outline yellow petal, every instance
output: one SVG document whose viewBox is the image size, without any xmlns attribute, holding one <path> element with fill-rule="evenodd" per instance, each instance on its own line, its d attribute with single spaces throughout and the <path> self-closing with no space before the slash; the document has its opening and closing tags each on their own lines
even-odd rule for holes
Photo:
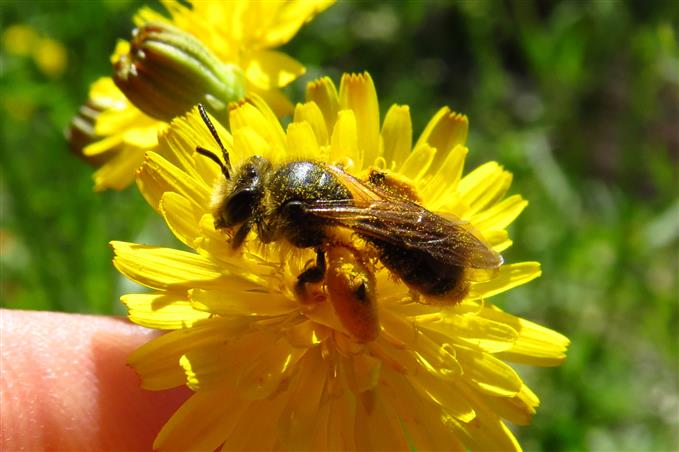
<svg viewBox="0 0 679 452">
<path fill-rule="evenodd" d="M 129 144 L 140 148 L 151 149 L 157 145 L 157 137 L 161 124 L 159 123 L 143 127 L 138 127 L 126 130 L 123 134 L 123 140 Z"/>
<path fill-rule="evenodd" d="M 128 362 L 140 376 L 142 388 L 152 390 L 162 390 L 185 384 L 185 374 L 179 364 L 180 357 L 184 354 L 193 349 L 222 343 L 232 335 L 240 334 L 247 329 L 249 324 L 245 318 L 235 319 L 213 317 L 196 323 L 190 328 L 177 330 L 151 340 L 133 352 L 128 358 Z"/>
<path fill-rule="evenodd" d="M 522 364 L 537 366 L 556 366 L 562 364 L 566 357 L 566 352 L 570 343 L 569 339 L 557 332 L 529 321 L 515 317 L 514 321 L 518 323 L 519 327 L 519 337 L 511 350 L 497 354 L 499 358 Z M 510 316 L 503 313 L 506 318 Z"/>
<path fill-rule="evenodd" d="M 287 314 L 299 308 L 299 304 L 295 301 L 289 299 L 281 294 L 269 293 L 262 291 L 245 291 L 252 288 L 243 283 L 214 290 L 203 290 L 195 289 L 190 291 L 190 300 L 197 308 L 207 312 L 228 316 L 275 316 Z"/>
<path fill-rule="evenodd" d="M 477 417 L 471 422 L 466 424 L 460 423 L 458 425 L 460 437 L 471 450 L 490 450 L 513 451 L 520 451 L 521 448 L 513 434 L 502 421 L 497 414 L 488 409 L 483 402 L 483 395 L 467 385 L 460 385 L 461 390 L 469 401 L 476 407 Z"/>
<path fill-rule="evenodd" d="M 434 167 L 437 167 L 449 150 L 453 149 L 457 145 L 464 145 L 467 137 L 468 129 L 468 120 L 466 116 L 453 112 L 447 107 L 442 107 L 432 118 L 416 143 L 415 147 L 420 145 L 426 143 L 438 150 L 438 157 Z"/>
<path fill-rule="evenodd" d="M 242 377 L 246 368 L 245 363 L 256 361 L 266 352 L 267 348 L 260 345 L 273 343 L 278 339 L 278 335 L 273 331 L 264 329 L 242 334 L 220 344 L 211 344 L 207 346 L 196 347 L 186 352 L 179 361 L 186 374 L 187 385 L 194 390 L 212 390 L 224 386 L 234 387 Z"/>
<path fill-rule="evenodd" d="M 298 123 L 294 122 L 288 125 L 287 132 L 287 141 L 288 157 L 292 160 L 300 160 L 327 161 L 327 156 L 322 156 L 313 130 L 307 122 Z"/>
<path fill-rule="evenodd" d="M 262 39 L 262 44 L 268 47 L 277 47 L 286 43 L 296 34 L 303 24 L 311 20 L 314 16 L 327 8 L 334 3 L 334 0 L 297 0 L 285 4 L 285 6 L 279 10 L 274 24 L 266 29 L 266 33 Z"/>
<path fill-rule="evenodd" d="M 269 397 L 278 390 L 280 385 L 285 383 L 290 376 L 296 369 L 298 363 L 309 349 L 291 347 L 284 337 L 274 343 L 270 342 L 262 355 L 243 366 L 243 371 L 238 381 L 239 392 L 245 397 L 251 399 L 263 399 Z M 241 363 L 248 363 L 245 358 Z"/>
<path fill-rule="evenodd" d="M 360 156 L 357 162 L 358 168 L 363 168 L 363 164 L 373 165 L 378 155 L 379 148 L 380 122 L 379 108 L 375 86 L 369 73 L 365 72 L 361 74 L 344 74 L 341 80 L 339 95 L 340 110 L 351 109 L 356 117 L 356 126 Z"/>
<path fill-rule="evenodd" d="M 306 317 L 313 321 L 329 328 L 335 331 L 338 331 L 347 334 L 349 334 L 340 321 L 335 312 L 330 302 L 324 302 L 322 303 L 316 303 L 310 306 L 305 307 L 304 313 Z"/>
<path fill-rule="evenodd" d="M 166 192 L 162 196 L 159 208 L 160 212 L 173 234 L 180 240 L 189 247 L 196 248 L 196 241 L 201 237 L 202 232 L 199 226 L 200 219 L 204 213 L 204 208 L 182 196 L 174 192 Z"/>
<path fill-rule="evenodd" d="M 522 381 L 516 372 L 508 365 L 490 354 L 462 346 L 455 345 L 456 356 L 464 370 L 464 378 L 471 381 L 482 391 L 492 395 L 504 397 L 514 397 L 520 390 L 522 385 Z"/>
<path fill-rule="evenodd" d="M 398 171 L 401 174 L 407 177 L 415 183 L 420 182 L 420 178 L 427 172 L 434 158 L 437 151 L 433 148 L 425 143 L 415 148 L 409 155 Z"/>
<path fill-rule="evenodd" d="M 333 443 L 329 435 L 330 424 L 336 422 L 335 418 L 331 418 L 331 403 L 322 403 L 313 421 L 314 425 L 312 431 L 310 444 L 308 450 L 335 450 L 332 445 Z"/>
<path fill-rule="evenodd" d="M 325 119 L 327 131 L 331 131 L 335 128 L 335 123 L 339 109 L 339 100 L 337 91 L 335 86 L 331 79 L 327 76 L 311 82 L 307 84 L 305 100 L 308 102 L 313 102 L 317 104 Z"/>
<path fill-rule="evenodd" d="M 106 136 L 123 132 L 129 128 L 142 128 L 146 127 L 157 126 L 162 123 L 146 115 L 123 99 L 126 103 L 102 111 L 97 117 L 95 128 L 96 135 Z"/>
<path fill-rule="evenodd" d="M 491 245 L 492 249 L 499 253 L 500 253 L 512 246 L 513 242 L 513 241 L 507 239 L 500 242 L 493 243 L 489 242 Z"/>
<path fill-rule="evenodd" d="M 178 409 L 158 433 L 153 445 L 153 450 L 216 450 L 222 443 L 240 419 L 243 413 L 250 404 L 240 399 L 233 389 L 229 387 L 222 387 L 213 391 L 201 391 L 195 394 Z"/>
<path fill-rule="evenodd" d="M 83 155 L 88 156 L 95 156 L 103 154 L 114 150 L 123 144 L 123 138 L 121 134 L 115 134 L 96 141 L 88 145 L 83 148 Z"/>
<path fill-rule="evenodd" d="M 208 17 L 212 20 L 219 18 L 223 21 L 223 25 L 226 29 L 229 40 L 236 43 L 245 42 L 249 39 L 256 39 L 262 33 L 259 24 L 263 26 L 269 26 L 273 18 L 273 13 L 279 6 L 281 2 L 267 2 L 267 4 L 249 2 L 238 0 L 229 2 L 197 2 L 193 6 L 200 15 L 196 14 L 199 17 Z"/>
<path fill-rule="evenodd" d="M 168 21 L 168 19 L 164 16 L 158 12 L 146 6 L 143 6 L 137 10 L 133 17 L 133 23 L 138 26 L 139 26 L 147 22 L 160 21 Z M 167 0 L 163 2 L 163 3 L 167 10 L 171 12 L 177 7 L 183 8 L 179 3 L 173 0 Z"/>
<path fill-rule="evenodd" d="M 326 435 L 328 446 L 325 450 L 356 450 L 354 435 L 353 421 L 354 421 L 355 402 L 352 398 L 341 396 L 336 397 L 332 397 L 328 399 L 329 411 L 329 419 L 331 420 L 328 424 Z"/>
<path fill-rule="evenodd" d="M 435 331 L 423 331 L 418 338 L 419 347 L 416 354 L 421 365 L 428 371 L 437 377 L 449 381 L 458 379 L 463 373 L 462 367 L 456 356 L 456 349 L 451 345 L 448 337 Z"/>
<path fill-rule="evenodd" d="M 512 241 L 508 239 L 509 236 L 507 231 L 503 229 L 504 230 L 484 230 L 482 235 L 486 242 L 496 251 L 500 252 L 507 248 L 511 245 Z"/>
<path fill-rule="evenodd" d="M 98 191 L 109 189 L 121 190 L 127 187 L 134 181 L 135 173 L 144 160 L 143 151 L 139 149 L 125 147 L 115 157 L 104 164 L 94 173 L 93 177 L 95 181 L 95 190 Z"/>
<path fill-rule="evenodd" d="M 444 309 L 441 313 L 440 320 L 432 322 L 419 322 L 420 328 L 436 331 L 450 337 L 454 340 L 477 346 L 488 352 L 496 352 L 508 350 L 512 348 L 517 339 L 518 335 L 517 331 L 507 324 L 480 317 L 474 313 L 467 315 L 456 314 L 448 311 L 453 311 Z"/>
<path fill-rule="evenodd" d="M 409 107 L 406 105 L 393 105 L 388 111 L 384 120 L 382 127 L 381 135 L 383 143 L 383 156 L 387 164 L 387 168 L 396 168 L 401 166 L 408 156 L 412 148 L 412 125 Z"/>
<path fill-rule="evenodd" d="M 258 400 L 251 403 L 246 411 L 241 414 L 238 422 L 229 433 L 221 451 L 243 451 L 247 450 L 260 451 L 276 450 L 281 445 L 279 441 L 280 432 L 277 420 L 284 416 L 283 409 L 287 400 L 286 393 L 282 393 L 271 399 Z M 266 417 L 261 415 L 266 412 Z"/>
<path fill-rule="evenodd" d="M 234 147 L 239 149 L 244 155 L 253 156 L 261 156 L 269 160 L 273 160 L 274 154 L 268 141 L 260 135 L 252 128 L 245 126 L 237 129 L 234 133 Z"/>
<path fill-rule="evenodd" d="M 297 104 L 294 113 L 294 123 L 307 122 L 311 127 L 319 145 L 324 146 L 329 145 L 329 135 L 323 115 L 317 104 L 313 102 L 307 102 L 303 104 Z"/>
<path fill-rule="evenodd" d="M 430 181 L 422 189 L 422 196 L 432 211 L 440 210 L 444 205 L 449 204 L 456 190 L 463 171 L 464 162 L 469 149 L 461 145 L 456 145 L 448 154 Z"/>
<path fill-rule="evenodd" d="M 457 439 L 455 430 L 447 427 L 441 420 L 442 411 L 430 397 L 422 397 L 420 393 L 415 390 L 408 380 L 397 374 L 394 374 L 385 369 L 383 378 L 388 384 L 383 385 L 381 389 L 391 400 L 392 405 L 401 418 L 406 434 L 410 439 L 409 450 L 444 450 L 463 451 L 467 449 Z"/>
<path fill-rule="evenodd" d="M 272 109 L 270 104 L 266 100 L 255 93 L 249 93 L 246 97 L 247 102 L 251 103 L 261 114 L 269 125 L 271 125 L 271 132 L 276 135 L 276 140 L 283 142 L 285 141 L 285 134 L 280 122 L 274 111 Z"/>
<path fill-rule="evenodd" d="M 148 328 L 163 329 L 177 329 L 193 326 L 195 322 L 208 318 L 210 314 L 193 309 L 184 292 L 167 292 L 162 294 L 129 294 L 121 296 L 121 302 L 127 307 L 129 319 L 135 323 Z"/>
<path fill-rule="evenodd" d="M 194 108 L 184 116 L 173 119 L 170 126 L 164 129 L 159 135 L 159 148 L 158 153 L 163 156 L 166 160 L 192 177 L 201 181 L 210 186 L 220 173 L 218 166 L 204 157 L 196 153 L 196 148 L 201 147 L 211 151 L 219 157 L 223 157 L 218 144 L 210 132 L 208 127 L 204 122 L 197 108 Z M 208 113 L 208 116 L 228 154 L 232 165 L 238 165 L 243 158 L 233 146 L 233 139 L 217 119 Z"/>
<path fill-rule="evenodd" d="M 468 218 L 480 210 L 502 198 L 511 184 L 512 179 L 512 175 L 504 170 L 495 162 L 489 162 L 482 165 L 467 175 L 460 181 L 458 189 L 459 196 L 464 199 L 469 207 L 465 212 L 463 218 Z"/>
<path fill-rule="evenodd" d="M 285 337 L 292 346 L 309 348 L 320 344 L 324 341 L 329 338 L 332 333 L 331 329 L 310 320 L 305 320 L 288 329 L 285 333 Z"/>
<path fill-rule="evenodd" d="M 186 384 L 192 391 L 213 391 L 225 386 L 233 387 L 237 381 L 238 369 L 238 365 L 234 361 L 233 355 L 229 353 L 234 347 L 232 342 L 229 346 L 228 352 L 226 345 L 218 345 L 196 348 L 189 350 L 179 359 L 179 363 L 184 370 L 186 377 Z"/>
<path fill-rule="evenodd" d="M 412 352 L 399 347 L 394 346 L 383 340 L 370 343 L 370 351 L 372 355 L 380 359 L 383 363 L 384 367 L 389 367 L 395 371 L 403 374 L 414 375 L 421 370 L 420 365 Z"/>
<path fill-rule="evenodd" d="M 482 211 L 472 216 L 470 221 L 480 230 L 495 230 L 504 229 L 516 219 L 529 203 L 519 195 L 513 195 L 496 204 L 490 208 Z"/>
<path fill-rule="evenodd" d="M 90 85 L 89 94 L 89 98 L 97 102 L 106 102 L 107 107 L 111 108 L 116 106 L 122 108 L 128 103 L 124 95 L 116 86 L 111 77 L 101 77 Z"/>
<path fill-rule="evenodd" d="M 242 62 L 242 66 L 245 76 L 249 82 L 261 89 L 267 90 L 273 88 L 277 88 L 286 86 L 300 76 L 304 74 L 305 70 L 304 66 L 292 58 L 282 52 L 267 50 L 259 50 L 248 53 Z"/>
<path fill-rule="evenodd" d="M 211 260 L 193 253 L 171 249 L 123 242 L 114 241 L 109 244 L 113 247 L 115 255 L 113 263 L 116 268 L 127 277 L 142 285 L 157 289 L 182 288 L 216 288 L 229 284 L 228 272 L 217 265 Z"/>
<path fill-rule="evenodd" d="M 247 127 L 253 130 L 266 141 L 275 153 L 280 154 L 284 154 L 285 148 L 285 134 L 278 120 L 271 121 L 269 114 L 272 114 L 268 108 L 262 110 L 258 108 L 250 102 L 242 102 L 236 107 L 230 110 L 230 121 L 231 129 L 235 139 L 236 133 L 241 129 Z"/>
<path fill-rule="evenodd" d="M 423 372 L 418 376 L 410 379 L 414 387 L 420 391 L 423 397 L 429 398 L 437 404 L 445 409 L 449 414 L 463 422 L 469 422 L 477 416 L 473 406 L 469 402 L 457 389 L 457 384 L 448 380 L 443 380 L 432 374 L 427 372 Z"/>
<path fill-rule="evenodd" d="M 290 393 L 289 402 L 285 410 L 287 414 L 281 418 L 279 426 L 281 434 L 281 442 L 292 450 L 307 450 L 313 437 L 319 410 L 327 377 L 328 365 L 317 352 L 310 352 L 299 365 L 300 373 Z"/>
<path fill-rule="evenodd" d="M 464 423 L 457 421 L 452 418 L 445 418 L 442 420 L 456 430 L 456 434 L 466 446 L 468 450 L 489 451 L 521 451 L 522 449 L 513 434 L 500 419 L 499 417 L 493 414 L 485 412 L 469 423 Z"/>
<path fill-rule="evenodd" d="M 180 194 L 199 205 L 210 206 L 211 188 L 201 181 L 190 177 L 156 153 L 151 152 L 146 155 L 146 159 L 138 171 L 137 182 L 140 190 L 147 201 L 154 209 L 158 210 L 160 205 L 160 200 L 165 192 L 175 192 Z"/>
<path fill-rule="evenodd" d="M 246 91 L 250 97 L 252 94 L 256 94 L 262 98 L 270 108 L 275 115 L 275 116 L 280 118 L 289 115 L 293 109 L 293 105 L 286 94 L 278 88 L 274 88 L 266 90 L 261 90 L 254 85 L 248 82 L 246 85 Z"/>
<path fill-rule="evenodd" d="M 503 265 L 495 278 L 489 281 L 473 284 L 468 295 L 468 299 L 488 298 L 533 280 L 541 275 L 540 264 L 537 262 L 524 262 L 515 264 Z"/>
<path fill-rule="evenodd" d="M 525 385 L 523 385 L 520 392 L 513 398 L 501 397 L 496 397 L 484 395 L 483 400 L 491 410 L 503 418 L 517 425 L 526 425 L 530 424 L 532 417 L 536 412 L 536 409 L 539 405 L 539 400 L 535 394 Z"/>
<path fill-rule="evenodd" d="M 379 381 L 382 365 L 382 361 L 365 353 L 361 353 L 350 357 L 346 365 L 348 386 L 354 393 L 358 394 L 375 389 Z"/>
<path fill-rule="evenodd" d="M 230 18 L 230 24 L 232 28 L 236 28 L 240 26 L 238 37 L 238 41 L 243 41 L 250 40 L 256 42 L 258 46 L 266 46 L 262 43 L 266 38 L 268 31 L 276 25 L 279 15 L 284 9 L 286 2 L 279 0 L 264 2 L 251 2 L 239 0 L 234 3 L 236 7 L 228 8 L 235 13 L 233 18 Z"/>
<path fill-rule="evenodd" d="M 230 256 L 234 254 L 234 251 L 229 244 L 227 236 L 222 232 L 216 231 L 214 227 L 214 216 L 210 213 L 206 213 L 200 219 L 198 227 L 200 228 L 202 236 L 195 244 L 197 250 L 208 255 L 212 256 L 219 261 L 221 261 L 223 256 Z"/>
<path fill-rule="evenodd" d="M 415 323 L 411 320 L 395 313 L 388 309 L 384 309 L 380 314 L 381 316 L 380 321 L 382 328 L 381 336 L 386 340 L 398 347 L 404 348 L 408 348 L 412 350 L 417 350 L 417 341 L 421 337 L 418 333 Z"/>
<path fill-rule="evenodd" d="M 394 411 L 390 400 L 386 403 L 380 391 L 375 391 L 374 401 L 368 409 L 360 404 L 356 419 L 356 427 L 358 440 L 357 445 L 357 450 L 380 450 L 385 451 L 408 450 L 408 440 L 403 429 L 402 422 Z M 375 432 L 380 432 L 380 434 L 375 434 Z"/>
<path fill-rule="evenodd" d="M 343 110 L 338 113 L 338 117 L 333 130 L 331 138 L 330 154 L 329 158 L 331 163 L 341 163 L 345 165 L 347 170 L 357 169 L 361 168 L 360 156 L 358 146 L 358 140 L 356 128 L 356 119 L 352 110 Z"/>
</svg>

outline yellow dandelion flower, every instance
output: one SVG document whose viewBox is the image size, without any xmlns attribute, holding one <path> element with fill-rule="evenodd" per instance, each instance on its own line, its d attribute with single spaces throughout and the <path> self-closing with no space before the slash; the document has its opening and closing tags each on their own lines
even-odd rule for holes
<svg viewBox="0 0 679 452">
<path fill-rule="evenodd" d="M 540 401 L 507 362 L 553 367 L 563 362 L 569 340 L 558 333 L 495 307 L 489 298 L 540 276 L 540 264 L 533 262 L 503 264 L 486 278 L 472 279 L 458 302 L 429 301 L 403 282 L 402 276 L 374 257 L 361 264 L 348 259 L 349 267 L 331 266 L 333 246 L 328 244 L 328 270 L 310 299 L 300 295 L 299 275 L 313 267 L 315 251 L 287 245 L 271 236 L 268 244 L 263 237 L 272 230 L 253 225 L 250 233 L 220 227 L 243 223 L 251 212 L 241 208 L 253 199 L 270 206 L 272 199 L 258 199 L 245 183 L 227 202 L 231 213 L 215 219 L 211 204 L 219 209 L 226 171 L 238 184 L 255 175 L 246 165 L 267 160 L 273 168 L 296 168 L 305 173 L 298 162 L 311 162 L 331 172 L 339 167 L 357 191 L 362 186 L 378 193 L 380 180 L 365 181 L 372 173 L 388 179 L 393 199 L 419 199 L 419 205 L 445 218 L 456 218 L 498 254 L 512 244 L 505 229 L 528 204 L 518 195 L 505 197 L 512 176 L 494 161 L 463 175 L 468 119 L 443 107 L 432 119 L 413 146 L 409 107 L 396 105 L 389 109 L 381 125 L 375 85 L 367 74 L 343 76 L 339 89 L 326 77 L 308 85 L 306 102 L 296 106 L 293 121 L 285 130 L 265 103 L 255 96 L 230 110 L 231 133 L 214 123 L 228 156 L 228 163 L 204 150 L 218 147 L 197 110 L 174 120 L 159 140 L 166 157 L 149 152 L 136 180 L 146 199 L 163 217 L 174 234 L 194 252 L 113 241 L 115 267 L 129 278 L 154 290 L 150 293 L 124 295 L 131 321 L 147 327 L 171 331 L 139 348 L 128 358 L 148 390 L 162 390 L 186 384 L 195 392 L 158 433 L 154 449 L 242 450 L 246 449 L 391 450 L 513 450 L 521 448 L 505 423 L 528 424 Z M 359 337 L 333 297 L 342 296 L 342 280 L 362 265 L 368 267 L 373 277 L 377 334 Z M 344 255 L 380 248 L 354 233 Z M 264 173 L 271 190 L 277 172 Z M 302 200 L 310 187 L 297 187 Z"/>
<path fill-rule="evenodd" d="M 93 164 L 99 167 L 94 174 L 95 190 L 113 189 L 122 190 L 131 184 L 135 178 L 135 173 L 143 161 L 145 152 L 156 148 L 158 143 L 157 135 L 167 124 L 143 113 L 132 105 L 122 92 L 116 87 L 111 78 L 106 77 L 99 79 L 90 86 L 90 98 L 79 110 L 79 114 L 72 121 L 71 126 L 67 133 L 71 150 L 75 153 L 81 155 Z"/>
<path fill-rule="evenodd" d="M 5 28 L 2 33 L 2 42 L 4 50 L 9 54 L 21 56 L 29 56 L 32 52 L 37 41 L 40 39 L 39 34 L 33 27 L 23 24 L 14 24 Z"/>
<path fill-rule="evenodd" d="M 39 70 L 47 76 L 56 78 L 61 76 L 66 68 L 68 58 L 66 49 L 62 43 L 49 37 L 42 37 L 33 27 L 23 24 L 15 24 L 5 28 L 2 34 L 2 44 L 5 51 L 10 55 L 25 56 L 32 56 Z"/>
<path fill-rule="evenodd" d="M 56 40 L 48 38 L 44 38 L 39 40 L 37 45 L 33 52 L 33 57 L 40 70 L 46 75 L 56 78 L 61 76 L 66 69 L 68 60 L 67 51 L 63 44 Z"/>
<path fill-rule="evenodd" d="M 187 111 L 199 101 L 218 109 L 250 92 L 260 95 L 281 116 L 290 112 L 293 106 L 280 90 L 305 72 L 304 66 L 285 54 L 273 49 L 288 42 L 304 24 L 332 4 L 333 0 L 298 0 L 255 2 L 244 0 L 224 2 L 194 2 L 189 6 L 174 0 L 164 0 L 163 4 L 171 16 L 171 20 L 148 8 L 142 8 L 133 19 L 137 27 L 131 43 L 124 41 L 119 42 L 111 59 L 116 70 L 115 85 L 110 78 L 100 79 L 91 86 L 88 101 L 81 108 L 67 132 L 72 150 L 96 165 L 102 165 L 94 175 L 96 190 L 123 189 L 134 179 L 135 172 L 146 151 L 157 148 L 157 134 L 171 118 Z"/>
</svg>

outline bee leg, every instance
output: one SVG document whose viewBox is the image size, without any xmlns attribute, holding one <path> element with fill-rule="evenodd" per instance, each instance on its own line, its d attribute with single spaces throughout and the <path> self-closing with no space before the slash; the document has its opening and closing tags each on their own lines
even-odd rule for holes
<svg viewBox="0 0 679 452">
<path fill-rule="evenodd" d="M 369 169 L 368 178 L 369 182 L 398 196 L 403 197 L 418 203 L 422 201 L 417 193 L 415 186 L 403 176 L 374 168 Z"/>
<path fill-rule="evenodd" d="M 318 283 L 322 281 L 325 275 L 326 269 L 325 253 L 321 249 L 316 249 L 316 263 L 302 272 L 298 277 L 295 286 L 295 292 L 299 299 L 304 303 L 308 303 L 312 301 L 312 298 L 308 292 L 306 285 L 309 283 Z"/>
<path fill-rule="evenodd" d="M 328 250 L 328 271 L 326 277 L 326 284 L 329 297 L 334 309 L 342 324 L 356 341 L 363 342 L 369 342 L 377 338 L 379 331 L 379 325 L 375 300 L 375 279 L 372 271 L 364 264 L 355 251 L 344 247 L 333 247 Z"/>
<path fill-rule="evenodd" d="M 247 221 L 237 229 L 230 242 L 232 249 L 238 249 L 242 245 L 253 226 L 253 221 Z"/>
</svg>

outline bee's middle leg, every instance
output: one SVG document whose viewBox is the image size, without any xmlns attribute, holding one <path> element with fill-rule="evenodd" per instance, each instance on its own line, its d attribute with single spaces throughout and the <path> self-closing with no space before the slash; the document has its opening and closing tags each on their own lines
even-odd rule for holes
<svg viewBox="0 0 679 452">
<path fill-rule="evenodd" d="M 326 271 L 326 260 L 324 251 L 320 249 L 316 249 L 316 261 L 314 265 L 308 268 L 298 275 L 297 281 L 295 285 L 295 293 L 302 302 L 308 302 L 312 301 L 309 292 L 307 288 L 307 284 L 314 284 L 319 283 L 324 279 Z"/>
</svg>

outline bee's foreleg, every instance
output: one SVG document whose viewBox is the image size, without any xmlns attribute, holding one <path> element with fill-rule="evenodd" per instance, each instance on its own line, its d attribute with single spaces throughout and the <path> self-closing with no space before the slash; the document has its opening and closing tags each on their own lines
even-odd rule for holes
<svg viewBox="0 0 679 452">
<path fill-rule="evenodd" d="M 326 272 L 326 265 L 325 254 L 323 250 L 317 248 L 316 253 L 316 263 L 299 274 L 295 287 L 295 292 L 299 299 L 304 303 L 312 301 L 307 289 L 306 285 L 310 283 L 318 283 L 322 281 Z"/>
</svg>

